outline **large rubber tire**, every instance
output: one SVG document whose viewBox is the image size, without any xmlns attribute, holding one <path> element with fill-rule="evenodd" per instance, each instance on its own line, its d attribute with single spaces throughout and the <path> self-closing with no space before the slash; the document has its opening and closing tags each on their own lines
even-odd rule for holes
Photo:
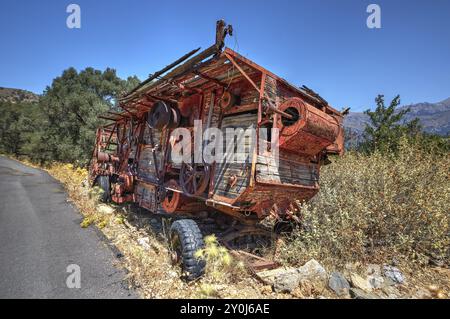
<svg viewBox="0 0 450 319">
<path fill-rule="evenodd" d="M 111 199 L 111 189 L 109 176 L 98 176 L 96 180 L 96 181 L 95 185 L 99 187 L 103 191 L 100 197 L 100 201 L 104 203 L 106 203 L 110 201 Z"/>
<path fill-rule="evenodd" d="M 172 223 L 170 230 L 172 248 L 178 256 L 180 262 L 183 270 L 184 276 L 183 276 L 186 280 L 191 281 L 196 279 L 204 274 L 205 267 L 206 263 L 205 260 L 196 258 L 195 254 L 197 250 L 204 248 L 203 236 L 196 222 L 190 219 L 185 219 L 181 220 L 178 220 Z"/>
</svg>

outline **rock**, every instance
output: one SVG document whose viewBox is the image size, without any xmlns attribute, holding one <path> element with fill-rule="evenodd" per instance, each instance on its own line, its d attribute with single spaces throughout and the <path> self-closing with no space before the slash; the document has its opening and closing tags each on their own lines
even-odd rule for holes
<svg viewBox="0 0 450 319">
<path fill-rule="evenodd" d="M 351 273 L 350 276 L 350 280 L 353 287 L 364 291 L 366 292 L 370 292 L 372 291 L 372 287 L 368 281 L 357 274 L 355 273 Z"/>
<path fill-rule="evenodd" d="M 257 276 L 267 285 L 273 286 L 274 292 L 291 292 L 299 286 L 299 280 L 300 280 L 298 272 L 296 268 L 278 268 L 276 269 L 259 272 L 258 271 Z"/>
<path fill-rule="evenodd" d="M 398 268 L 393 266 L 385 265 L 383 268 L 384 276 L 390 279 L 396 283 L 402 284 L 404 282 L 404 278 L 403 275 Z"/>
<path fill-rule="evenodd" d="M 265 284 L 273 286 L 274 292 L 291 292 L 300 285 L 301 282 L 313 286 L 312 290 L 316 290 L 318 291 L 324 288 L 327 280 L 327 272 L 316 260 L 312 259 L 299 268 L 279 268 L 260 272 L 256 274 Z"/>
<path fill-rule="evenodd" d="M 263 271 L 256 273 L 256 276 L 267 285 L 273 286 L 275 282 L 277 277 L 284 274 L 285 273 L 297 272 L 296 268 L 277 268 L 275 269 Z"/>
<path fill-rule="evenodd" d="M 349 295 L 350 285 L 346 279 L 341 273 L 337 272 L 333 272 L 330 277 L 328 283 L 329 288 L 332 290 L 339 296 L 341 297 Z"/>
<path fill-rule="evenodd" d="M 312 285 L 314 288 L 309 290 L 318 290 L 323 289 L 326 283 L 327 279 L 326 271 L 316 260 L 312 259 L 300 268 L 280 268 L 266 271 L 258 272 L 257 275 L 265 284 L 273 286 L 274 292 L 287 292 L 291 293 L 294 289 L 298 287 L 301 282 L 308 282 L 308 285 Z"/>
<path fill-rule="evenodd" d="M 141 245 L 145 250 L 149 250 L 150 249 L 149 238 L 147 237 L 141 237 L 143 238 L 139 238 L 138 241 L 139 245 Z"/>
<path fill-rule="evenodd" d="M 369 283 L 373 289 L 378 289 L 382 287 L 384 283 L 384 279 L 382 276 L 376 275 L 371 275 L 367 277 L 367 279 Z"/>
<path fill-rule="evenodd" d="M 299 286 L 300 280 L 299 275 L 296 269 L 295 270 L 284 272 L 279 274 L 275 277 L 275 281 L 273 285 L 274 291 L 277 292 L 285 292 L 289 293 Z"/>
<path fill-rule="evenodd" d="M 352 298 L 357 299 L 378 299 L 379 297 L 375 295 L 368 293 L 360 289 L 356 288 L 351 288 L 350 290 L 350 294 Z"/>
<path fill-rule="evenodd" d="M 427 287 L 430 292 L 435 293 L 439 291 L 439 287 L 436 285 L 432 284 Z"/>
<path fill-rule="evenodd" d="M 312 259 L 298 269 L 299 279 L 302 280 L 307 280 L 311 282 L 315 287 L 319 289 L 323 289 L 327 282 L 327 275 L 326 271 L 320 263 L 313 259 Z"/>
</svg>

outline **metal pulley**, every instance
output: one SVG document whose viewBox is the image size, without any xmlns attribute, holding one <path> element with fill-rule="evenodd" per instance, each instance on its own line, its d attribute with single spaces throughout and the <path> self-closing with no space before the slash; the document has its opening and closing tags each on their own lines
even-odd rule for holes
<svg viewBox="0 0 450 319">
<path fill-rule="evenodd" d="M 220 101 L 220 105 L 223 110 L 227 110 L 232 107 L 239 103 L 239 96 L 236 95 L 228 91 L 225 91 L 222 96 Z"/>
<path fill-rule="evenodd" d="M 179 109 L 175 107 L 171 107 L 171 118 L 168 126 L 166 127 L 171 128 L 175 128 L 179 127 L 181 119 L 181 114 Z"/>
<path fill-rule="evenodd" d="M 154 104 L 152 108 L 149 112 L 148 114 L 147 121 L 150 127 L 154 129 L 160 130 L 167 126 L 169 124 L 171 115 L 171 110 L 170 106 L 166 103 L 162 101 L 159 101 Z"/>
<path fill-rule="evenodd" d="M 175 128 L 179 125 L 181 117 L 180 113 L 178 109 L 174 107 L 172 107 L 167 103 L 163 101 L 159 101 L 154 104 L 152 108 L 148 114 L 147 121 L 150 127 L 154 129 L 161 130 L 165 128 Z"/>
</svg>

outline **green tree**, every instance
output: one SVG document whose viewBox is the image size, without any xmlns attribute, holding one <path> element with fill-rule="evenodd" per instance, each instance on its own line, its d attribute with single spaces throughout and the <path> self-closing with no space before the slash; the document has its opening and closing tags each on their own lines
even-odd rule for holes
<svg viewBox="0 0 450 319">
<path fill-rule="evenodd" d="M 3 152 L 15 155 L 23 155 L 22 148 L 25 141 L 24 132 L 28 129 L 28 124 L 24 115 L 31 112 L 36 107 L 37 103 L 29 103 L 21 102 L 17 103 L 13 102 L 0 102 L 0 108 L 2 115 L 0 118 L 0 150 Z"/>
<path fill-rule="evenodd" d="M 361 145 L 362 150 L 370 153 L 376 150 L 383 152 L 396 152 L 398 149 L 398 144 L 401 136 L 405 135 L 412 138 L 421 132 L 421 128 L 419 124 L 419 120 L 415 119 L 406 123 L 404 120 L 404 116 L 410 111 L 409 108 L 398 110 L 397 108 L 400 103 L 400 96 L 398 95 L 391 101 L 390 105 L 386 107 L 383 95 L 378 95 L 375 100 L 377 105 L 374 111 L 366 110 L 364 113 L 369 116 L 370 122 L 365 128 L 363 137 L 363 141 Z"/>
<path fill-rule="evenodd" d="M 63 71 L 61 76 L 54 79 L 52 85 L 46 88 L 39 104 L 40 110 L 39 127 L 34 127 L 34 131 L 28 135 L 27 142 L 24 148 L 28 153 L 32 154 L 33 159 L 42 162 L 51 160 L 76 163 L 82 166 L 88 162 L 94 145 L 96 128 L 104 122 L 98 119 L 98 115 L 114 108 L 116 98 L 140 82 L 136 77 L 130 77 L 126 80 L 119 79 L 114 69 L 107 68 L 104 72 L 90 68 L 77 72 L 73 67 Z"/>
</svg>

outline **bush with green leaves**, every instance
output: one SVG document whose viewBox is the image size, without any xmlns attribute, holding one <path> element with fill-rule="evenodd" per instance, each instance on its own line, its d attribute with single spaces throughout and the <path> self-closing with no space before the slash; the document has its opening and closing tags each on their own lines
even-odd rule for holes
<svg viewBox="0 0 450 319">
<path fill-rule="evenodd" d="M 348 262 L 385 260 L 392 257 L 403 258 L 421 263 L 426 262 L 430 257 L 449 262 L 450 232 L 449 226 L 450 218 L 450 159 L 448 154 L 440 155 L 420 149 L 406 138 L 400 138 L 398 153 L 390 155 L 379 151 L 368 154 L 350 152 L 322 169 L 320 182 L 321 190 L 311 202 L 300 204 L 303 226 L 296 230 L 281 251 L 281 258 L 284 262 L 300 265 L 311 258 L 315 258 L 325 263 L 343 265 Z"/>
</svg>

